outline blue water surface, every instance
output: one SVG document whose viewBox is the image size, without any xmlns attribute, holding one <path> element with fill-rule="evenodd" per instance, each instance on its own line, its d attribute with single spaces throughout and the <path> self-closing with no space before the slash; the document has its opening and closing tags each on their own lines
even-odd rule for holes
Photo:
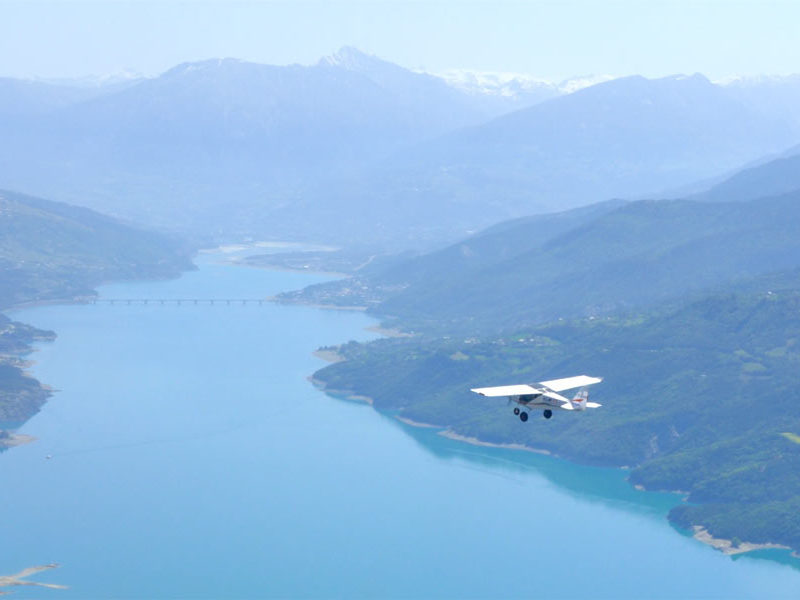
<svg viewBox="0 0 800 600">
<path fill-rule="evenodd" d="M 2 533 L 0 573 L 9 574 L 30 566 L 56 562 L 62 566 L 31 579 L 68 585 L 70 589 L 13 588 L 15 598 L 254 598 L 267 597 L 396 598 L 800 598 L 800 572 L 779 553 L 733 560 L 672 529 L 664 515 L 680 499 L 674 495 L 637 492 L 625 482 L 625 472 L 579 466 L 533 453 L 477 447 L 441 437 L 436 430 L 411 428 L 365 405 L 334 399 L 315 389 L 306 378 L 324 363 L 310 354 L 318 346 L 375 337 L 364 328 L 375 322 L 361 313 L 277 305 L 149 305 L 46 306 L 15 312 L 13 318 L 58 332 L 57 341 L 38 345 L 32 374 L 59 390 L 43 410 L 20 429 L 38 440 L 0 455 Z M 104 298 L 259 298 L 324 280 L 325 276 L 252 269 L 220 264 L 212 254 L 200 259 L 200 269 L 174 281 L 118 284 L 100 288 Z M 500 406 L 497 418 L 509 417 Z"/>
</svg>

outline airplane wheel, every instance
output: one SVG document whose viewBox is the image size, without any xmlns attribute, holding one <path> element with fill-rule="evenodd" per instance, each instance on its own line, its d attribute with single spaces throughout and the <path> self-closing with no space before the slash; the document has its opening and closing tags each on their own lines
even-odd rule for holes
<svg viewBox="0 0 800 600">
<path fill-rule="evenodd" d="M 552 416 L 552 412 L 550 409 L 546 409 L 543 414 L 545 418 L 546 419 L 550 419 Z"/>
<path fill-rule="evenodd" d="M 513 411 L 515 415 L 519 415 L 520 413 L 520 409 L 517 407 L 516 406 L 513 410 Z"/>
<path fill-rule="evenodd" d="M 520 412 L 519 417 L 522 422 L 526 422 L 528 419 L 528 413 L 523 411 L 524 412 Z"/>
</svg>

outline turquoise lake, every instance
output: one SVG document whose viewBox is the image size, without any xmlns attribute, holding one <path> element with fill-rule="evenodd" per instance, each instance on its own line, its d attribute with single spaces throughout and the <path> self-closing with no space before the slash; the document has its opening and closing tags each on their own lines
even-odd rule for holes
<svg viewBox="0 0 800 600">
<path fill-rule="evenodd" d="M 56 342 L 38 344 L 32 374 L 60 391 L 20 431 L 38 440 L 0 454 L 2 533 L 0 574 L 10 574 L 30 566 L 56 562 L 60 567 L 30 579 L 67 585 L 70 589 L 10 588 L 15 599 L 340 597 L 344 598 L 800 598 L 800 571 L 784 552 L 769 551 L 733 560 L 672 528 L 664 516 L 679 499 L 676 495 L 639 492 L 629 487 L 623 471 L 585 467 L 533 453 L 477 447 L 444 438 L 434 430 L 409 427 L 365 405 L 334 399 L 315 389 L 306 378 L 325 363 L 310 354 L 319 346 L 376 337 L 365 329 L 375 322 L 361 313 L 275 305 L 72 305 L 37 307 L 11 313 L 15 319 L 58 332 Z M 320 275 L 251 269 L 222 264 L 218 255 L 203 255 L 198 269 L 174 281 L 115 284 L 99 288 L 105 298 L 258 298 L 327 279 Z M 512 418 L 501 402 L 497 418 Z M 606 410 L 613 410 L 613 398 L 601 398 Z M 523 427 L 547 427 L 536 419 Z"/>
</svg>

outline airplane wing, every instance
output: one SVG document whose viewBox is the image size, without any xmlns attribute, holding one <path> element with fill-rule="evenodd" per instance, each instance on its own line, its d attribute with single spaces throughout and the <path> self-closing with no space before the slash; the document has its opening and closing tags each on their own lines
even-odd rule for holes
<svg viewBox="0 0 800 600">
<path fill-rule="evenodd" d="M 601 382 L 603 378 L 592 377 L 584 375 L 580 375 L 572 377 L 541 382 L 541 385 L 545 386 L 550 390 L 557 392 L 568 390 Z"/>
<path fill-rule="evenodd" d="M 471 391 L 487 397 L 513 396 L 520 395 L 539 394 L 541 391 L 529 385 L 523 385 L 514 385 L 493 387 L 477 388 L 471 389 Z"/>
<path fill-rule="evenodd" d="M 496 387 L 478 388 L 470 389 L 474 392 L 487 397 L 517 396 L 530 395 L 541 395 L 560 402 L 560 408 L 567 410 L 573 410 L 572 403 L 566 398 L 555 392 L 535 388 L 529 385 L 522 385 L 500 386 Z"/>
</svg>

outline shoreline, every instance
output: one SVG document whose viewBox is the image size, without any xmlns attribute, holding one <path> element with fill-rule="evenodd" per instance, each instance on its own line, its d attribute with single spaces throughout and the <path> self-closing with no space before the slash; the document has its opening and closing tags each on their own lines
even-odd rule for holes
<svg viewBox="0 0 800 600">
<path fill-rule="evenodd" d="M 279 272 L 302 273 L 325 276 L 329 276 L 337 278 L 345 278 L 350 276 L 349 274 L 335 271 L 330 271 L 310 269 L 303 269 L 272 265 L 268 265 L 250 264 L 241 260 L 233 258 L 221 261 L 225 264 L 250 268 L 260 269 Z"/>
<path fill-rule="evenodd" d="M 306 378 L 311 384 L 324 393 L 334 398 L 372 406 L 374 406 L 374 399 L 368 396 L 356 394 L 351 390 L 339 390 L 327 388 L 326 384 L 320 380 L 316 379 L 312 375 Z"/>
<path fill-rule="evenodd" d="M 312 355 L 326 362 L 333 364 L 346 361 L 346 358 L 335 350 L 325 349 L 319 349 L 312 352 Z"/>
<path fill-rule="evenodd" d="M 285 301 L 280 299 L 275 296 L 267 296 L 264 300 L 278 304 L 289 306 L 301 306 L 329 310 L 356 311 L 365 312 L 369 308 L 365 306 L 345 306 L 329 304 L 323 304 L 306 302 L 292 301 Z"/>
<path fill-rule="evenodd" d="M 742 542 L 737 546 L 734 547 L 732 540 L 714 537 L 705 527 L 698 525 L 692 525 L 692 537 L 697 540 L 729 556 L 744 554 L 752 551 L 773 549 L 788 550 L 792 550 L 790 547 L 773 543 L 760 543 Z M 794 552 L 792 552 L 793 557 L 798 555 Z"/>
<path fill-rule="evenodd" d="M 459 434 L 452 430 L 442 426 L 428 423 L 418 422 L 412 419 L 398 415 L 393 415 L 394 418 L 407 426 L 426 429 L 441 429 L 436 434 L 445 438 L 479 447 L 503 449 L 529 452 L 572 462 L 548 450 L 535 448 L 517 443 L 503 443 L 489 442 L 476 437 Z M 737 547 L 733 547 L 733 541 L 721 538 L 716 538 L 700 525 L 691 525 L 691 532 L 694 539 L 728 556 L 735 556 L 754 551 L 772 549 L 789 551 L 792 557 L 800 560 L 800 551 L 794 551 L 791 547 L 774 543 L 763 543 L 741 542 Z M 309 377 L 313 384 L 323 392 L 332 396 L 343 396 L 349 400 L 365 402 L 374 407 L 374 399 L 354 394 L 350 391 L 336 390 L 328 390 L 323 382 Z M 648 491 L 644 486 L 633 484 L 634 489 L 644 492 Z M 669 493 L 688 495 L 684 490 Z M 629 467 L 616 467 L 622 470 L 629 470 Z"/>
<path fill-rule="evenodd" d="M 44 300 L 32 300 L 11 305 L 0 310 L 5 313 L 10 314 L 16 311 L 40 307 L 58 305 L 64 305 L 87 304 L 98 296 L 89 296 L 83 295 L 81 296 L 73 296 Z"/>
<path fill-rule="evenodd" d="M 256 242 L 250 242 L 222 244 L 214 247 L 198 249 L 199 253 L 214 253 L 219 252 L 225 254 L 251 249 L 268 248 L 286 249 L 291 248 L 299 251 L 316 252 L 331 252 L 341 249 L 335 246 L 324 245 L 315 243 L 284 241 L 260 241 Z"/>
<path fill-rule="evenodd" d="M 547 450 L 530 447 L 523 444 L 511 443 L 500 443 L 488 442 L 472 436 L 466 436 L 455 432 L 449 429 L 445 429 L 437 434 L 443 437 L 476 446 L 494 448 L 516 450 L 529 452 L 559 458 L 561 458 Z"/>
<path fill-rule="evenodd" d="M 5 307 L 0 307 L 0 312 L 8 314 L 21 310 L 46 306 L 61 305 L 87 305 L 100 298 L 99 294 L 95 288 L 118 283 L 147 282 L 164 282 L 176 280 L 184 276 L 185 273 L 195 271 L 199 268 L 192 258 L 189 267 L 180 269 L 177 273 L 159 276 L 148 276 L 102 280 L 93 284 L 93 294 L 85 294 L 66 296 L 58 298 L 33 300 L 16 303 Z"/>
<path fill-rule="evenodd" d="M 744 541 L 734 548 L 731 541 L 713 537 L 703 526 L 693 525 L 693 538 L 727 555 L 736 555 L 758 550 L 771 549 L 791 550 L 791 548 L 777 544 L 755 544 Z M 558 456 L 547 450 L 539 449 L 516 443 L 496 443 L 484 441 L 479 438 L 459 434 L 449 429 L 443 429 L 436 434 L 449 439 L 481 447 L 520 450 L 553 457 Z M 316 387 L 325 393 L 334 397 L 361 404 L 367 404 L 374 407 L 374 399 L 368 396 L 357 394 L 352 390 L 343 390 L 327 389 L 326 384 L 310 375 L 307 379 Z M 93 296 L 76 296 L 71 298 L 34 301 L 13 307 L 9 310 L 21 309 L 60 304 L 73 304 L 90 302 Z M 279 302 L 273 297 L 266 299 L 277 304 L 292 304 L 331 310 L 365 311 L 368 307 L 354 307 L 296 302 Z M 6 449 L 33 442 L 36 438 L 29 435 L 11 433 L 9 437 L 1 442 Z M 311 353 L 318 358 L 332 364 L 346 360 L 344 356 L 333 350 L 317 350 Z M 411 337 L 411 334 L 404 334 L 397 330 L 383 329 L 376 325 L 364 329 L 389 337 Z M 409 426 L 424 428 L 441 428 L 436 425 L 417 422 L 404 417 L 394 416 L 401 422 Z M 224 262 L 233 266 L 253 266 L 230 260 Z M 286 270 L 298 272 L 310 272 L 309 270 L 273 269 L 266 267 L 255 267 L 271 270 Z M 186 271 L 175 276 L 181 278 Z"/>
<path fill-rule="evenodd" d="M 20 586 L 35 586 L 53 589 L 70 589 L 66 585 L 36 582 L 27 580 L 30 576 L 59 567 L 58 563 L 50 563 L 50 564 L 28 567 L 12 575 L 0 575 L 0 588 L 6 588 Z M 13 592 L 7 591 L 0 591 L 0 595 L 10 594 Z"/>
<path fill-rule="evenodd" d="M 321 269 L 299 268 L 282 265 L 262 264 L 254 264 L 247 262 L 248 258 L 255 256 L 281 255 L 285 251 L 316 253 L 332 252 L 341 251 L 340 247 L 315 243 L 280 241 L 263 241 L 239 244 L 235 243 L 221 245 L 213 248 L 202 249 L 198 252 L 205 254 L 223 254 L 221 262 L 225 264 L 282 272 L 307 273 L 342 278 L 351 276 L 347 273 Z M 280 250 L 276 252 L 266 252 L 259 254 L 254 253 L 243 256 L 230 256 L 245 251 L 271 250 Z"/>
<path fill-rule="evenodd" d="M 424 428 L 433 428 L 438 429 L 441 427 L 433 424 L 418 422 L 413 420 L 399 415 L 395 415 L 394 418 L 401 422 L 405 424 L 413 427 Z"/>
<path fill-rule="evenodd" d="M 0 439 L 0 450 L 9 449 L 34 442 L 38 439 L 32 435 L 13 433 L 9 432 L 9 437 L 4 439 Z"/>
</svg>

